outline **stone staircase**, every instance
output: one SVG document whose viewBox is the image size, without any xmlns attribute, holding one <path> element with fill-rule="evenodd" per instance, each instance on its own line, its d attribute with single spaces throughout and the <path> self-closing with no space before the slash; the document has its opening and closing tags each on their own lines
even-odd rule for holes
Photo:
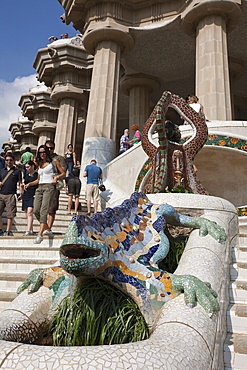
<svg viewBox="0 0 247 370">
<path fill-rule="evenodd" d="M 239 245 L 232 250 L 232 263 L 230 267 L 230 272 L 231 280 L 229 290 L 230 302 L 227 314 L 227 323 L 228 333 L 224 347 L 224 354 L 225 370 L 247 370 L 247 234 L 239 234 Z"/>
<path fill-rule="evenodd" d="M 21 283 L 25 280 L 29 272 L 36 268 L 41 268 L 50 266 L 59 261 L 59 249 L 69 222 L 72 216 L 66 214 L 67 210 L 67 195 L 62 190 L 60 197 L 60 204 L 52 230 L 54 234 L 51 236 L 44 236 L 43 242 L 38 245 L 34 244 L 35 236 L 24 237 L 23 233 L 27 230 L 25 213 L 21 209 L 21 202 L 17 202 L 17 214 L 12 227 L 13 236 L 6 237 L 0 236 L 0 311 L 7 307 L 9 303 L 16 297 L 16 290 Z M 85 196 L 81 195 L 80 200 L 83 209 L 78 214 L 86 214 L 86 205 Z M 34 232 L 38 232 L 39 226 L 38 221 L 34 219 Z M 3 230 L 5 229 L 6 223 L 6 211 L 3 215 Z"/>
</svg>

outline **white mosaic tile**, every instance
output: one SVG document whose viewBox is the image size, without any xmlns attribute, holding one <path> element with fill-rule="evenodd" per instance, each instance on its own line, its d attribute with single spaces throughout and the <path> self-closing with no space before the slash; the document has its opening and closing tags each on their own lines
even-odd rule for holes
<svg viewBox="0 0 247 370">
<path fill-rule="evenodd" d="M 193 310 L 184 305 L 182 294 L 177 298 L 168 302 L 162 311 L 153 334 L 149 340 L 130 344 L 106 346 L 76 347 L 62 348 L 25 345 L 21 345 L 10 353 L 3 365 L 3 370 L 12 369 L 32 369 L 33 365 L 39 369 L 81 369 L 85 370 L 94 369 L 126 369 L 137 370 L 141 369 L 150 370 L 156 369 L 187 370 L 204 370 L 210 368 L 217 322 L 217 315 L 210 319 L 203 309 L 197 305 Z M 189 244 L 178 271 L 188 274 L 192 272 L 201 276 L 203 280 L 208 278 L 218 290 L 222 283 L 222 274 L 226 273 L 222 265 L 225 246 L 219 245 L 209 236 L 204 238 L 198 237 L 198 230 L 193 235 L 197 244 Z M 228 215 L 222 217 L 221 222 L 227 227 L 232 210 L 228 203 L 215 197 L 210 205 L 201 203 L 208 209 L 216 206 L 219 209 L 228 209 Z M 187 198 L 188 202 L 187 206 L 194 208 L 195 201 L 202 200 L 196 196 L 192 195 Z M 33 312 L 35 304 L 27 303 L 27 312 L 36 320 L 40 320 Z M 214 213 L 207 211 L 208 215 L 214 219 L 219 219 L 219 212 Z M 174 195 L 174 204 L 181 199 L 180 195 Z M 42 315 L 45 315 L 46 307 L 41 309 Z M 2 350 L 0 341 L 0 354 Z"/>
</svg>

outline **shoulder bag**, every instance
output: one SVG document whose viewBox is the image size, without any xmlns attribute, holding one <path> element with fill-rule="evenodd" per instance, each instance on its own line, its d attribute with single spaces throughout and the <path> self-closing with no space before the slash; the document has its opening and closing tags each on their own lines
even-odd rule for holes
<svg viewBox="0 0 247 370">
<path fill-rule="evenodd" d="M 1 190 L 4 184 L 8 178 L 14 171 L 15 170 L 10 170 L 3 180 L 2 183 L 1 187 L 0 185 L 0 190 Z"/>
</svg>

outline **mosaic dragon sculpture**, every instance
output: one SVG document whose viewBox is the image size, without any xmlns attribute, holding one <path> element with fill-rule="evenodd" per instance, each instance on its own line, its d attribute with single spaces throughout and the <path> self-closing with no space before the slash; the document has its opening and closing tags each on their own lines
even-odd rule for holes
<svg viewBox="0 0 247 370">
<path fill-rule="evenodd" d="M 106 209 L 102 212 L 91 217 L 81 216 L 75 216 L 70 223 L 62 244 L 60 248 L 60 267 L 53 267 L 45 269 L 36 269 L 31 272 L 26 280 L 18 289 L 18 294 L 27 288 L 29 293 L 37 291 L 42 285 L 48 287 L 53 293 L 53 300 L 51 311 L 53 312 L 61 300 L 68 292 L 68 288 L 71 284 L 71 274 L 77 277 L 77 282 L 89 277 L 95 277 L 107 281 L 123 291 L 137 303 L 149 326 L 153 325 L 160 309 L 166 301 L 175 297 L 183 291 L 186 304 L 193 307 L 197 300 L 209 314 L 219 310 L 216 291 L 212 290 L 209 283 L 205 283 L 191 275 L 178 275 L 163 271 L 158 267 L 158 263 L 165 258 L 169 250 L 169 242 L 164 230 L 167 223 L 173 225 L 180 225 L 199 229 L 201 237 L 209 234 L 220 242 L 226 241 L 226 236 L 224 230 L 214 222 L 200 217 L 191 217 L 179 214 L 171 205 L 165 204 L 158 205 L 151 203 L 145 194 L 134 192 L 129 199 L 124 201 L 121 206 Z M 0 339 L 16 341 L 20 340 L 20 335 L 15 328 L 6 326 L 6 317 L 0 318 Z M 37 327 L 31 327 L 28 337 L 29 343 L 33 343 L 37 338 Z"/>
<path fill-rule="evenodd" d="M 157 193 L 164 192 L 166 188 L 172 189 L 178 185 L 182 185 L 186 189 L 191 192 L 201 194 L 207 194 L 206 190 L 202 185 L 196 175 L 193 166 L 194 159 L 199 150 L 201 150 L 207 140 L 208 134 L 207 126 L 205 122 L 205 118 L 200 116 L 196 111 L 189 106 L 183 98 L 166 90 L 161 97 L 143 128 L 142 135 L 142 146 L 144 150 L 150 158 L 152 168 L 144 180 L 141 189 L 146 193 Z M 165 117 L 169 107 L 173 108 L 186 120 L 191 124 L 193 131 L 192 137 L 183 144 L 176 143 L 168 139 L 166 130 Z M 152 134 L 155 130 L 158 134 L 158 146 L 152 138 Z"/>
</svg>

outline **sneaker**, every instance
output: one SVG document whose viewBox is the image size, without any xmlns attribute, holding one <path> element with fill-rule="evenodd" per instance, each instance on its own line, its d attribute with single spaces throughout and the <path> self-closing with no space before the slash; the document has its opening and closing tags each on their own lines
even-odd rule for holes
<svg viewBox="0 0 247 370">
<path fill-rule="evenodd" d="M 12 236 L 13 234 L 9 231 L 5 231 L 4 234 L 4 236 Z"/>
<path fill-rule="evenodd" d="M 3 236 L 4 234 L 3 230 L 1 228 L 0 230 L 0 236 Z"/>
<path fill-rule="evenodd" d="M 52 230 L 45 230 L 43 233 L 43 235 L 53 235 L 53 234 Z"/>
<path fill-rule="evenodd" d="M 25 236 L 33 236 L 34 234 L 34 232 L 27 231 L 22 235 Z"/>
<path fill-rule="evenodd" d="M 39 244 L 43 241 L 43 237 L 38 235 L 35 239 L 34 242 L 34 244 Z"/>
</svg>

